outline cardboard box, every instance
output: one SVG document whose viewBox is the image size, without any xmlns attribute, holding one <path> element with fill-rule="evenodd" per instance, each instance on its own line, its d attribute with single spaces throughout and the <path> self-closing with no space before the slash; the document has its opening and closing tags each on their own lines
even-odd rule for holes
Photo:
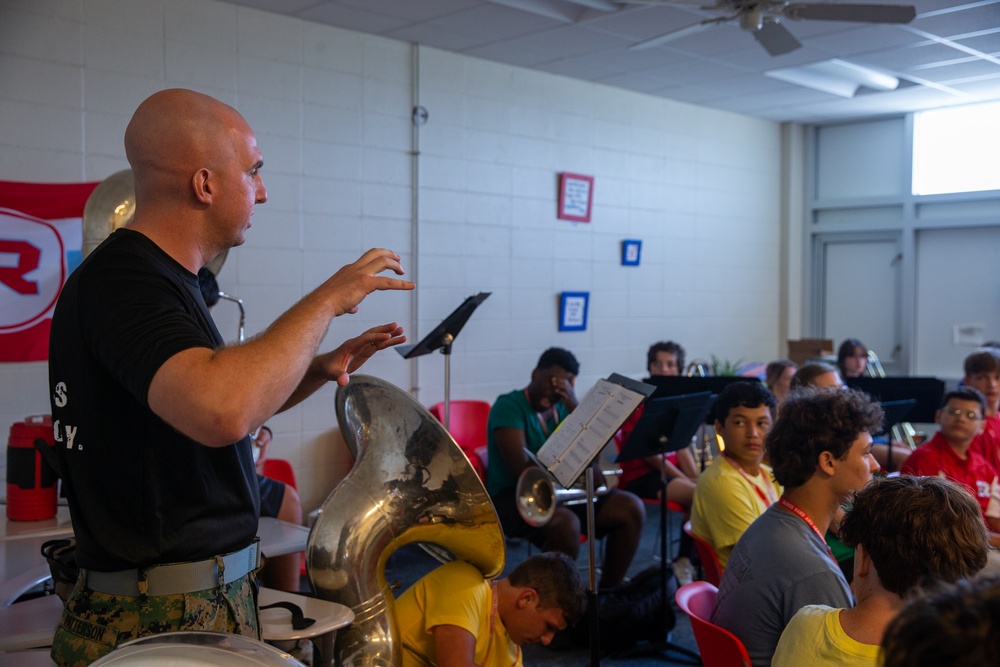
<svg viewBox="0 0 1000 667">
<path fill-rule="evenodd" d="M 799 366 L 809 361 L 834 354 L 834 341 L 831 339 L 800 339 L 800 340 L 788 340 L 789 350 L 788 358 Z"/>
</svg>

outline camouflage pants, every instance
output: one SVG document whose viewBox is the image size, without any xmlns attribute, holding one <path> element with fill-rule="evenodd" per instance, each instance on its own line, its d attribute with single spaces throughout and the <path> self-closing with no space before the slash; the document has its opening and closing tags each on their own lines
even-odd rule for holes
<svg viewBox="0 0 1000 667">
<path fill-rule="evenodd" d="M 111 651 L 119 644 L 135 638 L 178 630 L 203 630 L 233 633 L 260 639 L 256 574 L 252 572 L 222 587 L 178 595 L 135 597 L 117 596 L 93 591 L 86 587 L 81 576 L 68 600 L 54 638 L 51 656 L 57 665 L 68 666 L 88 665 Z"/>
</svg>

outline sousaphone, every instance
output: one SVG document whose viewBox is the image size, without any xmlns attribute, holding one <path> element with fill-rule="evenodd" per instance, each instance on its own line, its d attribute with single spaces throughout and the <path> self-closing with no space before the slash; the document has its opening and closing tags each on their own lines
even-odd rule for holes
<svg viewBox="0 0 1000 667">
<path fill-rule="evenodd" d="M 350 607 L 356 616 L 353 624 L 337 633 L 337 664 L 347 667 L 401 665 L 401 650 L 393 612 L 394 599 L 384 575 L 386 559 L 401 546 L 412 543 L 431 543 L 447 549 L 455 557 L 473 565 L 489 579 L 502 573 L 505 561 L 505 539 L 494 508 L 475 469 L 439 421 L 407 393 L 385 381 L 367 375 L 352 375 L 349 385 L 337 389 L 336 408 L 338 423 L 350 450 L 356 453 L 356 464 L 325 501 L 307 544 L 307 571 L 316 596 Z"/>
</svg>

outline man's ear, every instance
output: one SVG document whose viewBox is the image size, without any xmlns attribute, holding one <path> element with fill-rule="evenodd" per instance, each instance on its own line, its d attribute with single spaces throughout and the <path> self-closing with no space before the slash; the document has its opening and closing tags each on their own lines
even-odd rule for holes
<svg viewBox="0 0 1000 667">
<path fill-rule="evenodd" d="M 205 168 L 201 168 L 192 176 L 192 187 L 194 195 L 198 202 L 204 204 L 210 204 L 212 199 L 213 189 L 213 185 L 210 181 L 211 177 L 211 172 Z"/>
<path fill-rule="evenodd" d="M 941 419 L 942 411 L 943 410 L 939 409 L 935 411 L 935 423 L 939 425 L 941 424 Z"/>
<path fill-rule="evenodd" d="M 716 419 L 713 424 L 714 432 L 718 435 L 720 435 L 724 427 L 723 423 Z M 724 442 L 724 437 L 723 440 Z"/>
<path fill-rule="evenodd" d="M 817 462 L 817 468 L 821 471 L 830 476 L 833 476 L 835 472 L 835 464 L 836 458 L 829 450 L 824 450 L 819 455 Z"/>
<path fill-rule="evenodd" d="M 516 605 L 518 609 L 524 609 L 533 602 L 537 601 L 538 595 L 536 590 L 529 587 L 521 588 L 516 599 Z"/>
</svg>

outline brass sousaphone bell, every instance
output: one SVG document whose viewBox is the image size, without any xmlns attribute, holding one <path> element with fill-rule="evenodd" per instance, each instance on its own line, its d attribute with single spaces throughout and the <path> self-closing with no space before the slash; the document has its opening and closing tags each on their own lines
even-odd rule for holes
<svg viewBox="0 0 1000 667">
<path fill-rule="evenodd" d="M 356 457 L 355 465 L 325 500 L 307 545 L 307 571 L 316 596 L 350 607 L 356 616 L 352 625 L 337 632 L 337 664 L 346 667 L 381 667 L 401 664 L 402 654 L 393 612 L 394 599 L 384 573 L 387 558 L 401 546 L 412 543 L 428 543 L 446 548 L 454 557 L 474 565 L 487 579 L 501 574 L 505 563 L 505 540 L 494 507 L 475 469 L 441 423 L 407 393 L 385 381 L 367 375 L 352 375 L 349 385 L 337 388 L 336 413 L 343 438 Z"/>
</svg>

